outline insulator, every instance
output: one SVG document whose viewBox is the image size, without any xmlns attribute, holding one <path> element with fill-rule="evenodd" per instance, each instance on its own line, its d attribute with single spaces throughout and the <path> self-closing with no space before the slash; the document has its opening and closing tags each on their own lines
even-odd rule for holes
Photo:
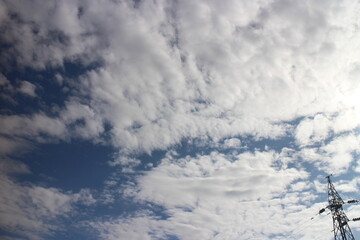
<svg viewBox="0 0 360 240">
<path fill-rule="evenodd" d="M 348 200 L 347 203 L 356 203 L 360 201 L 357 200 Z"/>
<path fill-rule="evenodd" d="M 359 221 L 360 219 L 360 217 L 356 218 L 351 219 L 354 221 Z"/>
<path fill-rule="evenodd" d="M 323 213 L 325 210 L 325 208 L 323 208 L 319 210 L 319 214 Z"/>
</svg>

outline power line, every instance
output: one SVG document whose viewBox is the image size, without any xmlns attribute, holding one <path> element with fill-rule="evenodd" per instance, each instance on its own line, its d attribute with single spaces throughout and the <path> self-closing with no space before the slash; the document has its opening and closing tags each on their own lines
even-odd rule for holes
<svg viewBox="0 0 360 240">
<path fill-rule="evenodd" d="M 302 232 L 309 227 L 314 224 L 314 221 L 312 220 L 316 219 L 314 218 L 320 215 L 316 214 L 315 216 L 310 218 L 299 225 L 291 232 L 291 235 L 295 235 L 300 233 Z"/>
<path fill-rule="evenodd" d="M 292 231 L 291 232 L 289 237 L 291 238 L 289 239 L 298 239 L 297 235 L 301 234 L 306 230 L 307 230 L 315 224 L 321 221 L 320 217 L 321 216 L 319 213 L 317 214 L 303 222 L 297 227 Z M 329 215 L 330 213 L 326 214 Z M 322 235 L 321 237 L 323 237 Z"/>
</svg>

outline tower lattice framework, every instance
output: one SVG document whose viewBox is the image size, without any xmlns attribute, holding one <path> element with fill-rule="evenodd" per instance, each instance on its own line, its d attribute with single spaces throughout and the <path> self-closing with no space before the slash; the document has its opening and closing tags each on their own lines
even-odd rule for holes
<svg viewBox="0 0 360 240">
<path fill-rule="evenodd" d="M 328 188 L 328 199 L 329 205 L 328 207 L 331 212 L 332 216 L 333 224 L 334 239 L 337 240 L 355 240 L 355 239 L 348 224 L 349 219 L 348 218 L 345 213 L 342 206 L 345 204 L 340 195 L 339 195 L 331 181 L 330 176 L 327 176 Z"/>
</svg>

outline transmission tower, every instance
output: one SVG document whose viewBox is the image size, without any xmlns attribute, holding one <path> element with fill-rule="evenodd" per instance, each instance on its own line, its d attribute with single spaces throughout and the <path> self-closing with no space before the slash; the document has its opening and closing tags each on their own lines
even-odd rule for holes
<svg viewBox="0 0 360 240">
<path fill-rule="evenodd" d="M 344 211 L 342 206 L 345 204 L 340 195 L 339 195 L 331 181 L 330 176 L 327 176 L 328 194 L 328 201 L 329 205 L 327 207 L 331 212 L 332 216 L 333 224 L 334 239 L 337 240 L 356 240 L 355 239 L 348 224 L 349 220 Z M 354 203 L 359 202 L 358 200 L 350 200 L 345 203 Z M 354 218 L 353 221 L 357 221 L 360 220 L 360 218 Z M 321 213 L 325 211 L 325 209 L 321 209 L 319 213 Z"/>
</svg>

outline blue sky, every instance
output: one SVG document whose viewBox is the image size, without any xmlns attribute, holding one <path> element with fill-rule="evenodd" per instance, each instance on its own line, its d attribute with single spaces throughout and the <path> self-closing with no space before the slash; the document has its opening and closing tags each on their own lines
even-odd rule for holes
<svg viewBox="0 0 360 240">
<path fill-rule="evenodd" d="M 332 221 L 328 212 L 318 216 L 318 211 L 327 205 L 326 175 L 333 174 L 334 185 L 345 200 L 359 199 L 360 93 L 360 59 L 357 53 L 360 41 L 359 20 L 360 4 L 353 0 L 305 1 L 274 0 L 244 1 L 123 1 L 89 0 L 44 1 L 0 0 L 0 7 L 0 176 L 0 237 L 6 240 L 79 239 L 92 240 L 139 239 L 328 239 L 332 239 Z M 360 217 L 360 205 L 344 206 L 349 219 Z M 350 226 L 356 238 L 360 238 L 360 223 L 350 221 Z"/>
</svg>

